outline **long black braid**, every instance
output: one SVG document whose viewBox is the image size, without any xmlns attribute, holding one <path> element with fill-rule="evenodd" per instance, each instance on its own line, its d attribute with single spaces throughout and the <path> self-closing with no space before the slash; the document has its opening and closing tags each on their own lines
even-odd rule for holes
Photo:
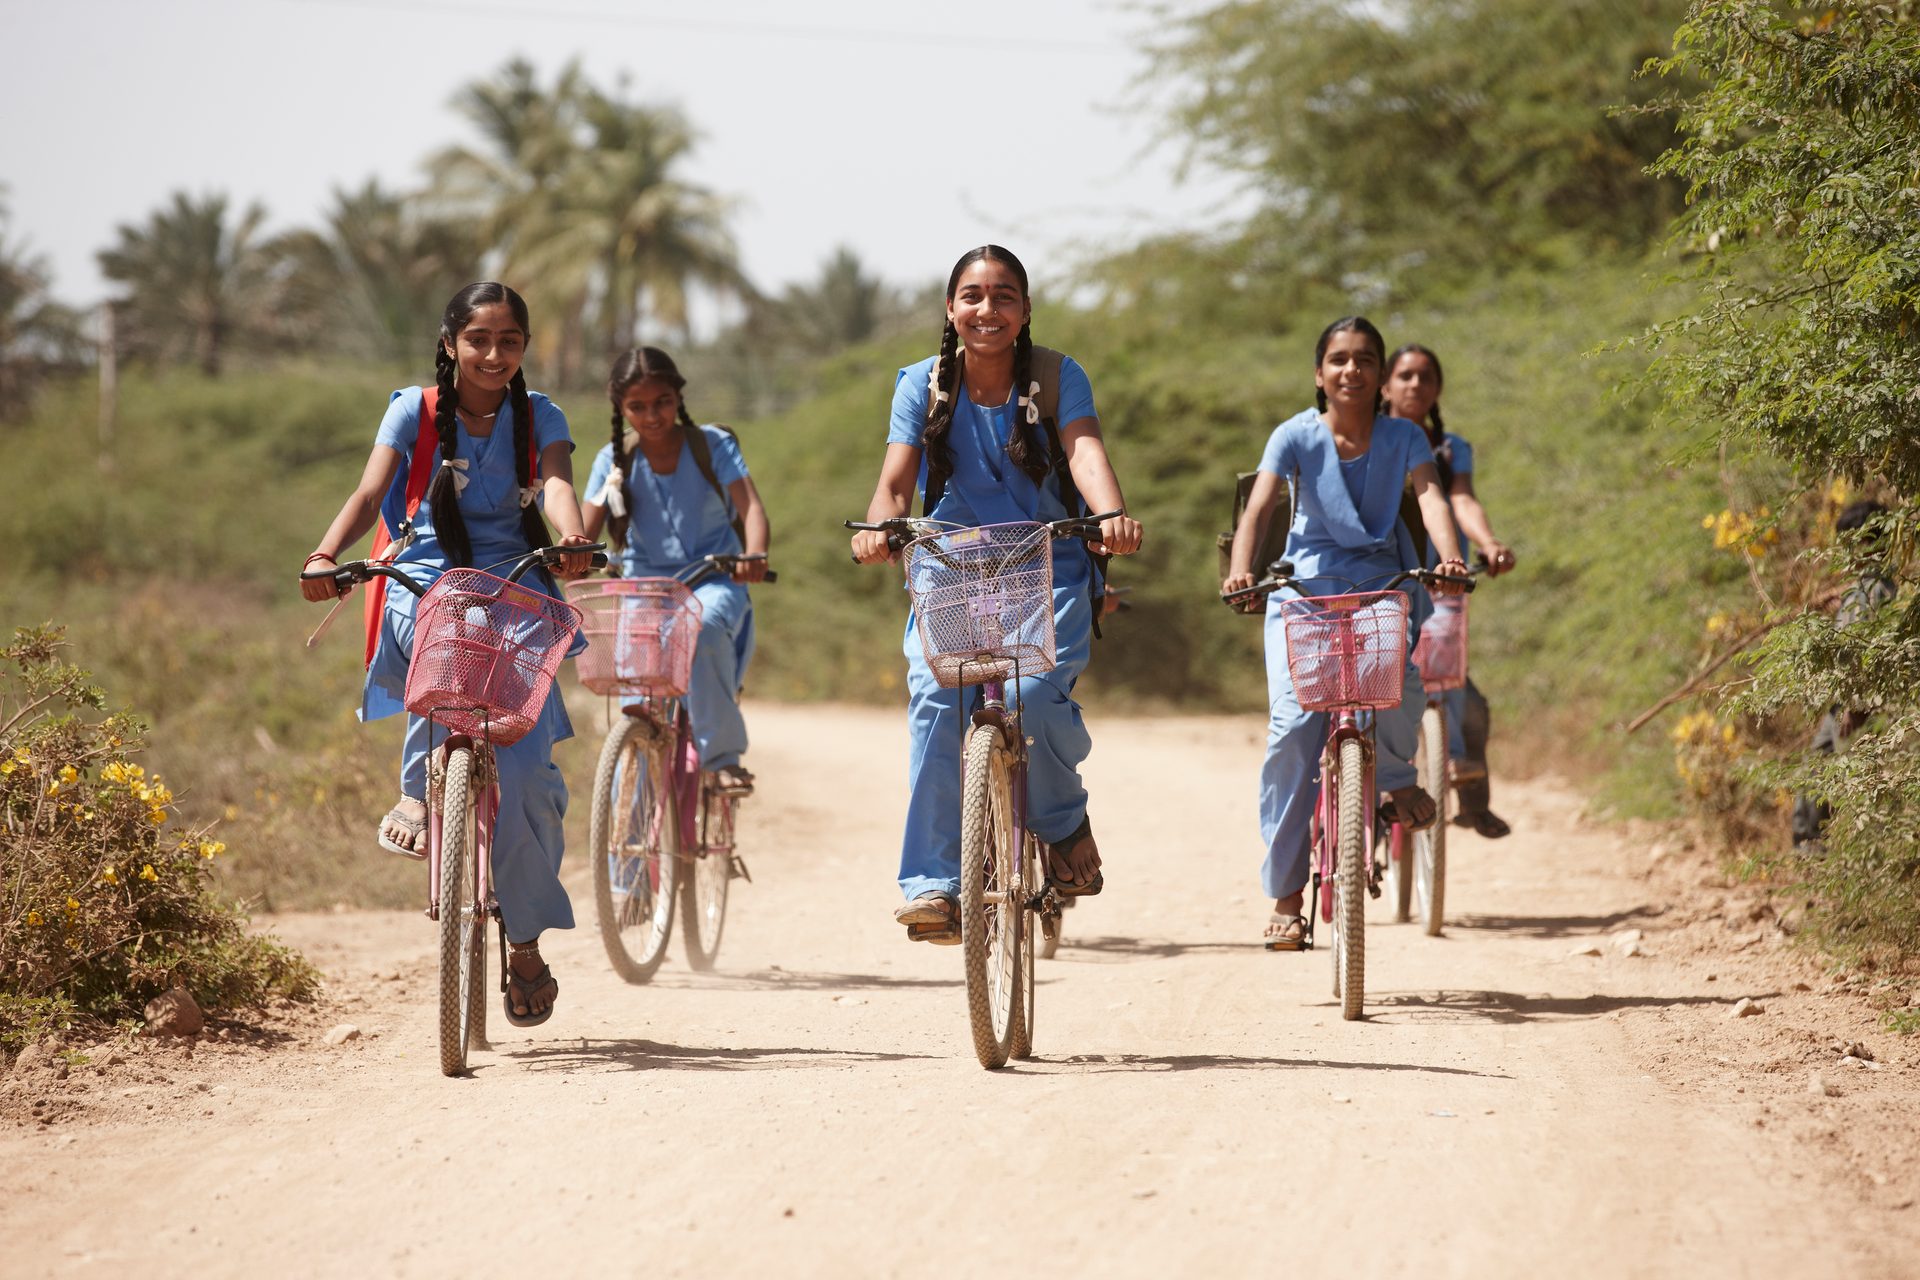
<svg viewBox="0 0 1920 1280">
<path fill-rule="evenodd" d="M 535 483 L 529 450 L 532 428 L 532 410 L 523 370 L 517 369 L 508 387 L 513 416 L 513 442 L 516 477 L 519 490 L 524 490 Z M 519 508 L 523 533 L 531 550 L 553 545 L 550 532 L 537 500 L 526 503 Z"/>
<path fill-rule="evenodd" d="M 470 567 L 472 558 L 470 537 L 459 509 L 454 472 L 444 465 L 436 469 L 427 494 L 435 532 L 443 551 L 452 565 Z M 442 463 L 454 461 L 457 448 L 457 362 L 447 346 L 452 339 L 443 324 L 442 339 L 436 345 L 436 373 L 437 399 L 434 422 Z"/>
<path fill-rule="evenodd" d="M 942 490 L 953 471 L 951 447 L 947 438 L 958 400 L 963 391 L 958 354 L 959 340 L 956 326 L 949 319 L 944 327 L 934 369 L 934 385 L 946 394 L 946 398 L 930 392 L 922 445 L 927 459 L 929 491 Z M 1011 406 L 1013 413 L 1006 450 L 1010 460 L 1040 484 L 1050 470 L 1051 460 L 1038 440 L 1036 428 L 1028 424 L 1019 400 L 1029 394 L 1033 345 L 1030 322 L 1025 322 L 1016 337 Z M 1028 273 L 1014 254 L 1002 246 L 988 244 L 969 251 L 961 257 L 951 270 L 945 296 L 950 304 L 955 295 L 961 274 L 976 261 L 993 260 L 1005 264 L 1018 279 L 1023 297 L 1030 293 Z"/>
<path fill-rule="evenodd" d="M 1425 432 L 1434 456 L 1442 493 L 1451 495 L 1454 474 L 1450 445 L 1447 440 L 1438 397 L 1425 418 L 1420 424 Z M 1424 355 L 1432 364 L 1437 386 L 1444 389 L 1444 373 L 1439 357 L 1430 349 L 1418 344 L 1409 343 L 1396 350 L 1387 362 L 1386 377 L 1390 379 L 1401 360 L 1410 355 Z"/>
</svg>

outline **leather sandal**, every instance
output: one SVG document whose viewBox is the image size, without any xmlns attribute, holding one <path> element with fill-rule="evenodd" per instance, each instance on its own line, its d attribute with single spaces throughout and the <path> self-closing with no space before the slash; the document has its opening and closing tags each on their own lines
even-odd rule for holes
<svg viewBox="0 0 1920 1280">
<path fill-rule="evenodd" d="M 1055 891 L 1065 898 L 1097 895 L 1103 890 L 1104 876 L 1097 863 L 1090 882 L 1082 884 L 1061 877 L 1056 870 L 1065 868 L 1067 856 L 1085 841 L 1092 841 L 1090 817 L 1084 816 L 1082 822 L 1074 832 L 1062 841 L 1048 843 L 1048 880 Z M 1097 859 L 1098 851 L 1096 842 L 1093 853 Z"/>
<path fill-rule="evenodd" d="M 503 1013 L 510 1024 L 516 1027 L 530 1027 L 540 1025 L 550 1018 L 557 1002 L 558 984 L 549 966 L 544 963 L 539 973 L 530 978 L 521 976 L 509 962 L 506 973 L 509 990 L 502 992 Z M 533 1010 L 535 997 L 550 986 L 551 990 L 546 1008 L 536 1013 L 516 1014 L 513 1008 L 513 996 L 517 994 L 525 1008 Z M 522 949 L 515 948 L 516 953 L 522 950 L 538 950 L 534 946 Z"/>
<path fill-rule="evenodd" d="M 928 891 L 897 908 L 893 914 L 895 920 L 907 927 L 909 940 L 929 942 L 941 945 L 955 945 L 961 940 L 957 901 L 950 895 L 936 891 Z"/>
<path fill-rule="evenodd" d="M 1262 940 L 1265 949 L 1272 951 L 1303 951 L 1306 945 L 1306 918 L 1299 914 L 1285 914 L 1276 912 L 1271 915 Z"/>
</svg>

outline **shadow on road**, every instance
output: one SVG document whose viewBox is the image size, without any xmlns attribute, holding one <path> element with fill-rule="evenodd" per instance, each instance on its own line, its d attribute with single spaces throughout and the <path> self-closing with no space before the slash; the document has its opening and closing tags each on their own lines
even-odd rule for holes
<svg viewBox="0 0 1920 1280">
<path fill-rule="evenodd" d="M 930 1055 L 791 1047 L 777 1048 L 734 1048 L 673 1045 L 641 1039 L 597 1039 L 589 1037 L 552 1045 L 539 1046 L 505 1055 L 509 1062 L 525 1066 L 534 1071 L 566 1070 L 603 1065 L 634 1071 L 661 1070 L 732 1071 L 817 1067 L 842 1067 L 860 1064 L 922 1059 Z M 484 1073 L 487 1063 L 476 1066 L 475 1075 Z"/>
<path fill-rule="evenodd" d="M 1508 933 L 1518 936 L 1550 939 L 1605 932 L 1624 926 L 1653 920 L 1666 913 L 1666 906 L 1643 905 L 1601 916 L 1512 916 L 1468 913 L 1447 918 L 1447 928 Z"/>
<path fill-rule="evenodd" d="M 656 977 L 650 985 L 660 989 L 752 992 L 776 990 L 814 991 L 827 990 L 898 990 L 949 988 L 963 985 L 956 950 L 955 977 L 940 979 L 853 973 L 794 971 L 782 969 L 760 969 L 737 974 L 713 973 L 702 975 L 679 973 Z"/>
<path fill-rule="evenodd" d="M 1255 944 L 1243 941 L 1183 942 L 1161 939 L 1145 939 L 1121 936 L 1075 937 L 1070 928 L 1061 941 L 1058 959 L 1069 960 L 1077 959 L 1093 963 L 1113 963 L 1141 959 L 1160 959 L 1201 952 L 1251 952 L 1257 949 Z"/>
<path fill-rule="evenodd" d="M 1368 995 L 1368 1020 L 1386 1024 L 1441 1020 L 1493 1022 L 1501 1025 L 1598 1017 L 1618 1010 L 1713 1005 L 1731 1006 L 1733 998 L 1716 996 L 1618 995 L 1591 995 L 1583 997 L 1533 996 L 1497 991 L 1444 990 L 1435 992 L 1409 992 Z M 1768 992 L 1755 998 L 1771 998 L 1779 993 Z"/>
<path fill-rule="evenodd" d="M 1031 1066 L 1071 1068 L 1075 1073 L 1314 1069 L 1420 1073 L 1511 1080 L 1511 1075 L 1418 1063 L 1380 1062 L 1354 1062 L 1323 1059 L 1205 1054 L 1168 1055 L 1112 1054 L 1092 1055 L 1041 1056 L 1032 1061 Z"/>
</svg>

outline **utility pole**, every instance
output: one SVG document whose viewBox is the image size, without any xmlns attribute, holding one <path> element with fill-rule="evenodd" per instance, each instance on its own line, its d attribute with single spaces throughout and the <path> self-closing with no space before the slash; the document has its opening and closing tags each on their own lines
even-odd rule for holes
<svg viewBox="0 0 1920 1280">
<path fill-rule="evenodd" d="M 106 474 L 114 470 L 114 442 L 117 407 L 117 345 L 115 335 L 113 302 L 107 301 L 101 305 L 99 313 L 99 342 L 97 358 L 99 381 L 99 417 L 98 421 L 99 469 Z"/>
</svg>

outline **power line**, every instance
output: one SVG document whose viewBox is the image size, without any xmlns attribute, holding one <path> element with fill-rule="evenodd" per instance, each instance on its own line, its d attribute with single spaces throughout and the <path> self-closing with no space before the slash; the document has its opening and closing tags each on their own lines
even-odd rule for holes
<svg viewBox="0 0 1920 1280">
<path fill-rule="evenodd" d="M 817 26 L 645 15 L 531 5 L 477 4 L 441 5 L 418 0 L 280 0 L 284 5 L 412 13 L 455 19 L 479 16 L 508 18 L 518 23 L 544 21 L 669 30 L 739 37 L 743 35 L 824 42 L 1013 51 L 1037 50 L 1050 54 L 1081 56 L 1107 56 L 1134 52 L 1128 45 L 1108 42 L 1036 39 L 1020 32 L 1003 39 L 948 33 L 937 34 L 881 28 Z"/>
</svg>

